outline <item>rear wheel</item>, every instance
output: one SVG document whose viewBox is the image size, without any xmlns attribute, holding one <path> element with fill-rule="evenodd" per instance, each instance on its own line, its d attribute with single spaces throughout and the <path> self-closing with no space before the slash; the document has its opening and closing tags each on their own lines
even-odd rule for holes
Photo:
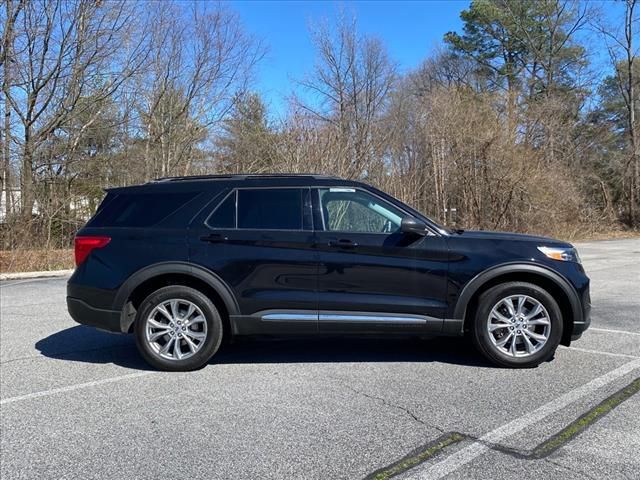
<svg viewBox="0 0 640 480">
<path fill-rule="evenodd" d="M 141 354 L 149 364 L 161 370 L 174 371 L 187 371 L 196 369 L 206 364 L 219 348 L 222 338 L 223 327 L 219 312 L 209 298 L 199 291 L 189 287 L 176 285 L 161 288 L 150 295 L 140 305 L 135 324 L 136 343 Z"/>
<path fill-rule="evenodd" d="M 563 327 L 562 316 L 557 303 L 547 291 L 536 285 L 522 282 L 509 282 L 492 287 L 480 296 L 472 331 L 472 337 L 477 348 L 485 357 L 497 365 L 515 368 L 523 368 L 536 366 L 552 357 L 561 339 Z"/>
</svg>

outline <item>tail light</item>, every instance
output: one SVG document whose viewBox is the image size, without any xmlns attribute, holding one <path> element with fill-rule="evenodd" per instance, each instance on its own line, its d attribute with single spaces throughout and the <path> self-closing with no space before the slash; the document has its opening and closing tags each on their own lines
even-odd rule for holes
<svg viewBox="0 0 640 480">
<path fill-rule="evenodd" d="M 80 265 L 94 249 L 98 249 L 104 247 L 110 242 L 111 238 L 104 236 L 76 236 L 74 244 L 75 248 L 75 260 L 76 266 Z"/>
</svg>

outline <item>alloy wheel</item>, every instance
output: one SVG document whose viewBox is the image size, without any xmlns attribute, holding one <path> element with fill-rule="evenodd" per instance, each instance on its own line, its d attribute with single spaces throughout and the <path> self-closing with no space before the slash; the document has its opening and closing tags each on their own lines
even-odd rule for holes
<svg viewBox="0 0 640 480">
<path fill-rule="evenodd" d="M 525 357 L 533 355 L 542 349 L 547 342 L 551 331 L 551 321 L 548 311 L 541 302 L 530 296 L 518 294 L 503 298 L 494 305 L 490 312 L 487 327 L 488 334 L 494 348 L 503 354 L 514 357 Z"/>
<path fill-rule="evenodd" d="M 183 299 L 169 299 L 158 304 L 147 317 L 145 331 L 145 339 L 155 354 L 165 359 L 176 361 L 184 360 L 192 356 L 200 350 L 204 344 L 207 337 L 207 325 L 205 317 L 199 307 L 191 301 Z"/>
</svg>

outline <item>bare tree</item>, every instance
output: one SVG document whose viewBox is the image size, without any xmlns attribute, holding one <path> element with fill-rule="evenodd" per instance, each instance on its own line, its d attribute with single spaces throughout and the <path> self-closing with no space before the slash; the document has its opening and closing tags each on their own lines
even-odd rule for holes
<svg viewBox="0 0 640 480">
<path fill-rule="evenodd" d="M 626 184 L 629 223 L 633 225 L 639 222 L 638 202 L 640 201 L 640 149 L 636 116 L 636 110 L 638 106 L 638 69 L 635 65 L 637 61 L 637 48 L 634 43 L 635 28 L 638 22 L 636 7 L 638 0 L 624 0 L 625 4 L 623 27 L 622 33 L 600 23 L 594 23 L 595 27 L 606 41 L 611 63 L 615 72 L 616 83 L 626 109 L 627 131 L 629 146 L 629 154 L 624 166 L 623 180 Z"/>
<path fill-rule="evenodd" d="M 244 32 L 237 15 L 221 6 L 203 10 L 196 4 L 185 9 L 182 4 L 162 2 L 162 8 L 155 9 L 149 22 L 156 26 L 150 47 L 151 53 L 150 67 L 142 79 L 139 88 L 144 102 L 140 109 L 145 138 L 144 162 L 147 178 L 188 173 L 191 169 L 196 146 L 204 141 L 212 130 L 218 127 L 233 106 L 234 99 L 245 90 L 253 69 L 264 53 L 263 46 Z"/>
<path fill-rule="evenodd" d="M 95 210 L 105 186 L 128 185 L 157 177 L 221 171 L 319 172 L 369 181 L 434 217 L 466 227 L 495 228 L 565 235 L 585 229 L 608 228 L 617 219 L 636 226 L 640 220 L 640 159 L 638 131 L 640 65 L 636 60 L 637 0 L 615 3 L 625 15 L 618 29 L 595 24 L 599 36 L 583 29 L 593 5 L 573 0 L 477 0 L 462 12 L 463 30 L 447 34 L 444 43 L 414 71 L 401 75 L 380 39 L 358 33 L 356 21 L 343 14 L 318 26 L 310 32 L 317 56 L 314 68 L 297 84 L 282 120 L 274 123 L 259 95 L 249 94 L 255 68 L 266 49 L 244 29 L 239 15 L 220 3 L 176 0 L 0 0 L 1 43 L 0 64 L 3 109 L 1 185 L 20 184 L 22 198 L 19 215 L 0 227 L 1 243 L 12 248 L 33 237 L 40 244 L 67 246 L 77 227 Z M 587 41 L 597 37 L 610 53 L 613 75 L 595 80 L 589 69 Z"/>
<path fill-rule="evenodd" d="M 339 153 L 336 173 L 349 177 L 358 177 L 369 172 L 373 165 L 372 161 L 383 148 L 386 137 L 385 133 L 377 129 L 396 77 L 395 65 L 391 62 L 382 43 L 378 39 L 358 35 L 355 21 L 342 18 L 338 22 L 334 32 L 325 25 L 314 31 L 313 38 L 316 46 L 318 58 L 314 72 L 299 84 L 318 100 L 314 102 L 298 100 L 299 106 L 333 130 Z"/>
<path fill-rule="evenodd" d="M 35 200 L 36 175 L 51 164 L 42 148 L 46 141 L 77 114 L 83 97 L 91 95 L 98 100 L 112 96 L 127 78 L 137 71 L 144 59 L 143 43 L 131 43 L 131 31 L 136 25 L 135 5 L 122 0 L 109 2 L 48 0 L 33 0 L 25 3 L 16 20 L 14 37 L 5 46 L 5 51 L 13 51 L 12 83 L 4 94 L 20 123 L 20 128 L 16 130 L 14 137 L 21 150 L 21 212 L 25 220 L 31 217 Z M 79 128 L 87 128 L 88 124 Z"/>
<path fill-rule="evenodd" d="M 14 29 L 16 20 L 24 6 L 24 1 L 14 2 L 11 0 L 3 0 L 6 15 L 4 23 L 2 41 L 0 48 L 0 66 L 3 70 L 2 90 L 3 94 L 4 116 L 3 130 L 0 136 L 0 140 L 3 146 L 2 151 L 2 171 L 0 174 L 0 195 L 5 192 L 5 210 L 4 215 L 6 219 L 12 214 L 11 169 L 11 146 L 12 142 L 11 127 L 11 107 L 7 99 L 9 94 L 12 83 L 11 77 L 12 63 L 16 61 L 12 58 L 12 48 L 14 36 Z"/>
</svg>

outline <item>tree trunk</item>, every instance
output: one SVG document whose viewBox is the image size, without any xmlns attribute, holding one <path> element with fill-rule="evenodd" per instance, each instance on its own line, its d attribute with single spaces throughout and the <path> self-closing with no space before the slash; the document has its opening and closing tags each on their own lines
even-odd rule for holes
<svg viewBox="0 0 640 480">
<path fill-rule="evenodd" d="M 13 24 L 11 12 L 11 0 L 6 0 L 6 19 L 5 32 L 3 42 L 3 61 L 4 73 L 2 89 L 4 97 L 4 125 L 2 175 L 0 187 L 0 195 L 5 191 L 5 219 L 8 219 L 11 214 L 11 210 L 12 202 L 10 189 L 11 185 L 10 177 L 11 173 L 11 143 L 12 139 L 11 132 L 11 109 L 9 101 L 9 94 L 11 73 L 10 68 L 10 53 L 13 40 Z"/>
<path fill-rule="evenodd" d="M 33 159 L 32 142 L 30 128 L 27 128 L 24 133 L 24 142 L 21 178 L 21 215 L 24 221 L 27 222 L 31 221 L 35 200 L 33 186 Z"/>
<path fill-rule="evenodd" d="M 627 104 L 628 108 L 628 129 L 631 152 L 631 176 L 629 184 L 629 220 L 631 225 L 635 225 L 638 221 L 637 216 L 637 205 L 638 189 L 640 185 L 639 171 L 640 155 L 636 129 L 635 108 L 636 101 L 634 64 L 635 57 L 633 49 L 633 21 L 634 9 L 636 4 L 636 0 L 628 0 L 627 5 L 625 30 L 626 42 L 627 64 L 628 100 Z"/>
</svg>

